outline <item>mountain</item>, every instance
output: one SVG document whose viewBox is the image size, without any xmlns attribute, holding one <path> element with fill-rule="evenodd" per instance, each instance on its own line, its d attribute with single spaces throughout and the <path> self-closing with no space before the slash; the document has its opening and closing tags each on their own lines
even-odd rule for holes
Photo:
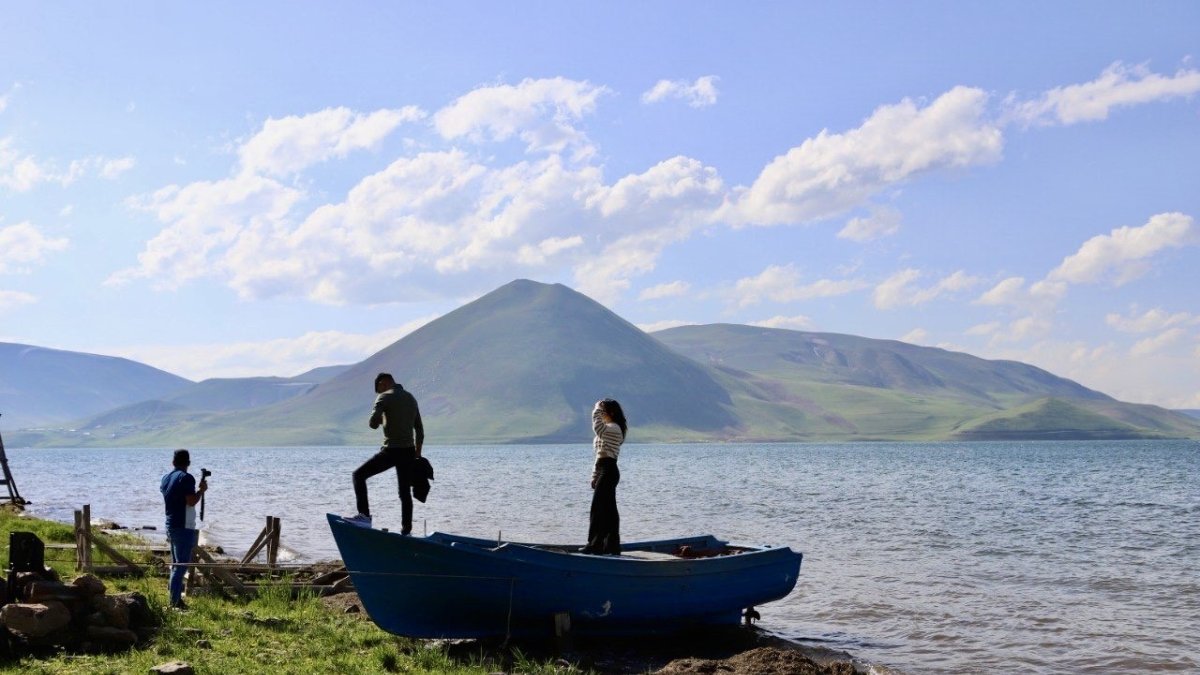
<svg viewBox="0 0 1200 675">
<path fill-rule="evenodd" d="M 1180 414 L 1196 419 L 1200 420 L 1200 409 L 1180 409 L 1173 411 Z"/>
<path fill-rule="evenodd" d="M 589 414 L 595 399 L 617 397 L 628 412 L 631 441 L 747 441 L 947 440 L 1113 438 L 1200 438 L 1200 421 L 1156 406 L 1128 404 L 1026 363 L 984 360 L 970 355 L 889 340 L 724 324 L 679 327 L 648 335 L 598 303 L 566 287 L 518 279 L 430 323 L 355 365 L 324 369 L 293 378 L 208 379 L 149 401 L 143 399 L 78 421 L 74 434 L 18 433 L 9 442 L 42 445 L 114 444 L 156 446 L 375 445 L 381 436 L 366 425 L 377 372 L 391 372 L 420 402 L 429 443 L 586 442 L 590 437 Z"/>
<path fill-rule="evenodd" d="M 137 408 L 86 425 L 96 439 L 115 432 L 125 443 L 183 445 L 219 444 L 226 445 L 288 444 L 325 445 L 379 443 L 380 432 L 368 429 L 366 422 L 374 398 L 373 381 L 377 372 L 390 372 L 418 397 L 430 442 L 581 442 L 590 439 L 590 412 L 596 399 L 613 396 L 627 408 L 637 440 L 699 440 L 728 434 L 738 423 L 728 394 L 714 372 L 676 353 L 593 300 L 566 287 L 518 279 L 430 323 L 306 393 L 270 406 L 197 417 L 183 407 Z M 124 425 L 147 411 L 141 433 L 105 425 Z"/>
<path fill-rule="evenodd" d="M 727 394 L 708 370 L 673 352 L 603 306 L 566 287 L 518 279 L 422 327 L 311 392 L 271 409 L 284 428 L 297 425 L 322 427 L 324 434 L 351 442 L 378 442 L 379 432 L 368 430 L 366 421 L 373 398 L 373 379 L 378 372 L 391 372 L 402 385 L 417 394 L 430 438 L 467 442 L 547 442 L 586 441 L 590 436 L 590 411 L 597 398 L 615 397 L 629 410 L 640 439 L 678 437 L 702 438 L 737 423 Z"/>
<path fill-rule="evenodd" d="M 310 370 L 304 374 L 292 378 L 272 377 L 216 378 L 201 381 L 165 397 L 162 401 L 178 404 L 192 410 L 205 411 L 230 411 L 261 407 L 290 399 L 310 392 L 317 386 L 348 370 L 350 366 L 332 366 Z"/>
<path fill-rule="evenodd" d="M 901 439 L 1070 438 L 1072 429 L 1079 431 L 1078 437 L 1195 437 L 1200 435 L 1200 424 L 1160 407 L 1124 403 L 1036 367 L 1013 361 L 993 361 L 947 350 L 853 336 L 723 324 L 672 328 L 652 334 L 667 346 L 720 372 L 745 426 L 744 436 L 751 440 L 818 439 Z M 1040 401 L 1031 411 L 1023 408 Z"/>
<path fill-rule="evenodd" d="M 26 428 L 75 420 L 138 401 L 168 396 L 192 384 L 189 380 L 146 365 L 122 358 L 51 349 L 21 344 L 0 343 L 0 411 L 3 415 L 4 426 Z"/>
</svg>

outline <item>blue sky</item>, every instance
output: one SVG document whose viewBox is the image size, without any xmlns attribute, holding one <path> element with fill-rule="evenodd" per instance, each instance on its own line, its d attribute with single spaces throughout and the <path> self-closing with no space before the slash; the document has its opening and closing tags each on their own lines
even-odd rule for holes
<svg viewBox="0 0 1200 675">
<path fill-rule="evenodd" d="M 736 322 L 888 338 L 1032 363 L 1126 400 L 1200 409 L 1200 62 L 1200 3 L 603 3 L 129 3 L 0 4 L 0 341 L 125 356 L 189 377 L 297 374 L 311 367 L 358 361 L 424 323 L 517 277 L 566 283 L 648 330 L 690 323 Z"/>
</svg>

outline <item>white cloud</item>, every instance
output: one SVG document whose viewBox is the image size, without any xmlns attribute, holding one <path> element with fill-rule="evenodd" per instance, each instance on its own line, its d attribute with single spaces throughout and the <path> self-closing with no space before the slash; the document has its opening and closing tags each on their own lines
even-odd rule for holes
<svg viewBox="0 0 1200 675">
<path fill-rule="evenodd" d="M 358 334 L 335 331 L 312 331 L 297 337 L 235 343 L 203 343 L 165 346 L 161 345 L 132 345 L 106 348 L 103 352 L 133 359 L 194 380 L 218 377 L 293 376 L 319 366 L 352 364 L 360 361 L 424 325 L 437 317 L 428 316 L 410 321 L 399 327 L 368 334 Z"/>
<path fill-rule="evenodd" d="M 584 242 L 582 236 L 576 235 L 569 237 L 551 237 L 543 240 L 535 245 L 524 245 L 517 251 L 517 261 L 525 265 L 542 265 L 561 252 L 581 246 Z"/>
<path fill-rule="evenodd" d="M 657 322 L 636 324 L 639 329 L 646 333 L 650 333 L 686 325 L 694 325 L 694 322 L 678 320 L 662 320 Z"/>
<path fill-rule="evenodd" d="M 696 108 L 711 106 L 717 102 L 719 92 L 716 87 L 717 76 L 710 75 L 701 77 L 690 83 L 685 80 L 659 80 L 653 87 L 642 94 L 641 99 L 643 103 L 656 103 L 669 98 L 685 100 L 689 106 Z"/>
<path fill-rule="evenodd" d="M 1200 318 L 1187 312 L 1170 313 L 1160 308 L 1153 308 L 1139 315 L 1135 314 L 1125 316 L 1115 313 L 1108 313 L 1105 318 L 1108 325 L 1119 331 L 1129 333 L 1145 333 L 1165 330 L 1172 327 L 1184 325 L 1194 325 L 1200 322 Z"/>
<path fill-rule="evenodd" d="M 997 161 L 1001 155 L 1003 143 L 1001 130 L 985 119 L 987 94 L 979 89 L 955 87 L 924 107 L 909 99 L 877 109 L 860 127 L 838 135 L 824 131 L 769 163 L 750 187 L 743 190 L 721 215 L 735 225 L 757 224 L 764 225 L 799 223 L 832 216 L 860 205 L 885 188 L 930 171 L 964 168 Z"/>
<path fill-rule="evenodd" d="M 860 280 L 835 280 L 823 279 L 802 285 L 800 271 L 790 264 L 782 266 L 769 266 L 757 276 L 738 279 L 729 295 L 732 301 L 741 307 L 757 304 L 767 300 L 780 303 L 793 302 L 818 298 L 844 295 L 866 287 L 866 283 Z"/>
<path fill-rule="evenodd" d="M 29 265 L 43 263 L 46 253 L 64 250 L 69 246 L 69 239 L 62 237 L 47 237 L 35 226 L 28 222 L 23 222 L 11 226 L 0 228 L 0 274 L 27 271 Z"/>
<path fill-rule="evenodd" d="M 899 341 L 912 344 L 927 344 L 929 334 L 927 330 L 917 327 L 919 328 L 915 328 L 899 338 Z"/>
<path fill-rule="evenodd" d="M 933 285 L 923 289 L 913 287 L 912 283 L 923 275 L 919 270 L 909 268 L 899 271 L 877 286 L 874 292 L 874 305 L 880 309 L 891 309 L 903 306 L 915 306 L 929 302 L 943 295 L 951 294 L 974 287 L 980 280 L 967 274 L 961 269 L 941 279 Z"/>
<path fill-rule="evenodd" d="M 8 91 L 0 95 L 0 113 L 4 113 L 8 107 L 11 96 L 20 88 L 20 84 L 18 83 L 13 85 Z"/>
<path fill-rule="evenodd" d="M 19 291 L 12 291 L 0 289 L 0 311 L 1 311 L 36 302 L 37 298 L 31 294 Z"/>
<path fill-rule="evenodd" d="M 1126 66 L 1118 61 L 1105 69 L 1098 78 L 1090 82 L 1059 87 L 1049 90 L 1036 100 L 1021 102 L 1010 101 L 1012 117 L 1028 124 L 1048 125 L 1055 123 L 1065 125 L 1106 119 L 1112 109 L 1180 97 L 1189 97 L 1200 91 L 1200 71 L 1182 68 L 1173 76 L 1164 76 L 1150 72 L 1145 66 Z"/>
<path fill-rule="evenodd" d="M 133 208 L 151 213 L 167 227 L 149 241 L 138 257 L 138 266 L 112 274 L 106 283 L 118 285 L 140 278 L 154 278 L 161 286 L 172 288 L 192 279 L 236 272 L 236 268 L 223 255 L 229 247 L 246 238 L 259 238 L 261 243 L 280 231 L 293 206 L 301 199 L 302 193 L 269 179 L 249 174 L 243 174 L 235 178 L 213 181 L 202 181 L 183 186 L 171 185 L 151 194 L 131 199 L 128 203 Z"/>
<path fill-rule="evenodd" d="M 99 171 L 101 177 L 108 179 L 113 179 L 130 170 L 136 165 L 136 160 L 131 157 L 117 158 L 119 159 L 104 160 Z"/>
<path fill-rule="evenodd" d="M 414 105 L 399 109 L 383 109 L 367 114 L 357 113 L 345 107 L 331 108 L 301 116 L 289 116 L 279 119 L 270 118 L 263 124 L 262 129 L 239 147 L 238 152 L 244 170 L 274 176 L 283 176 L 295 173 L 315 164 L 334 158 L 343 158 L 353 151 L 377 148 L 382 141 L 402 123 L 421 120 L 426 114 Z"/>
<path fill-rule="evenodd" d="M 129 157 L 113 159 L 102 156 L 94 156 L 72 160 L 65 171 L 60 171 L 53 163 L 40 160 L 17 149 L 11 138 L 0 138 L 0 187 L 5 187 L 16 192 L 27 192 L 44 183 L 57 183 L 65 187 L 69 186 L 89 173 L 94 173 L 108 179 L 113 179 L 134 166 L 134 160 Z"/>
<path fill-rule="evenodd" d="M 984 336 L 993 334 L 1000 330 L 1002 326 L 1000 322 L 994 321 L 975 325 L 968 328 L 965 332 L 966 335 L 980 336 Z"/>
<path fill-rule="evenodd" d="M 0 138 L 0 186 L 19 192 L 27 192 L 40 183 L 54 179 L 50 174 L 32 155 L 26 155 L 15 149 L 11 138 Z"/>
<path fill-rule="evenodd" d="M 1112 230 L 1110 234 L 1095 236 L 1084 243 L 1076 253 L 1064 259 L 1060 265 L 1049 273 L 1047 280 L 1079 284 L 1097 282 L 1109 276 L 1115 285 L 1122 285 L 1144 274 L 1150 267 L 1149 258 L 1166 249 L 1194 245 L 1200 241 L 1194 228 L 1192 217 L 1177 212 L 1154 215 L 1145 225 L 1138 227 L 1123 227 Z"/>
<path fill-rule="evenodd" d="M 1024 288 L 1025 281 L 1024 277 L 1009 277 L 998 283 L 974 301 L 978 304 L 989 305 L 1019 305 L 1027 299 L 1027 293 Z"/>
<path fill-rule="evenodd" d="M 1043 337 L 1051 333 L 1053 326 L 1052 318 L 1044 314 L 1032 314 L 1012 321 L 1007 327 L 1002 326 L 991 332 L 990 345 L 1019 342 Z"/>
<path fill-rule="evenodd" d="M 811 330 L 815 329 L 815 323 L 810 317 L 802 315 L 788 316 L 778 315 L 768 319 L 757 321 L 749 322 L 749 325 L 762 327 L 788 329 L 793 330 Z"/>
<path fill-rule="evenodd" d="M 872 210 L 870 216 L 853 218 L 836 234 L 840 238 L 847 239 L 858 242 L 866 242 L 892 235 L 899 231 L 901 222 L 901 215 L 898 210 L 888 207 L 880 207 Z"/>
<path fill-rule="evenodd" d="M 70 217 L 74 212 L 74 205 L 69 204 L 59 209 L 59 216 L 65 218 Z"/>
<path fill-rule="evenodd" d="M 1160 352 L 1180 342 L 1186 335 L 1186 329 L 1179 327 L 1175 327 L 1166 330 L 1155 336 L 1140 340 L 1131 347 L 1130 354 L 1134 356 L 1144 356 Z"/>
<path fill-rule="evenodd" d="M 724 197 L 724 185 L 716 170 L 694 159 L 678 156 L 659 163 L 642 173 L 625 176 L 610 186 L 597 183 L 584 200 L 592 218 L 598 218 L 603 227 L 603 247 L 598 255 L 583 260 L 574 268 L 579 290 L 603 302 L 612 302 L 621 291 L 629 288 L 633 277 L 653 270 L 661 253 L 667 246 L 690 237 L 695 230 L 709 223 L 714 209 L 718 208 Z"/>
<path fill-rule="evenodd" d="M 639 300 L 653 300 L 666 298 L 683 296 L 689 291 L 691 286 L 688 282 L 678 280 L 672 282 L 656 285 L 642 290 L 638 297 Z"/>
<path fill-rule="evenodd" d="M 526 143 L 528 151 L 560 152 L 574 147 L 579 157 L 589 156 L 592 150 L 585 134 L 574 126 L 578 121 L 594 111 L 598 99 L 610 91 L 605 87 L 592 85 L 587 82 L 557 77 L 544 79 L 525 79 L 516 85 L 496 85 L 477 88 L 437 112 L 433 117 L 434 128 L 446 139 L 469 138 L 477 142 L 487 140 L 504 141 L 516 135 Z"/>
</svg>

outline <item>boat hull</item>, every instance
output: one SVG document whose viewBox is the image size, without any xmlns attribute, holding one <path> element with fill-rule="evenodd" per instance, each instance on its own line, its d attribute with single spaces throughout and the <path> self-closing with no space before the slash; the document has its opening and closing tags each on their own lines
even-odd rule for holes
<svg viewBox="0 0 1200 675">
<path fill-rule="evenodd" d="M 539 545 L 501 543 L 437 533 L 422 538 L 348 525 L 340 516 L 327 516 L 335 539 L 365 609 L 379 627 L 398 635 L 427 638 L 537 637 L 554 635 L 566 615 L 573 633 L 624 635 L 668 633 L 695 627 L 738 623 L 744 608 L 785 597 L 796 583 L 802 555 L 787 548 L 744 549 L 731 555 L 685 559 L 664 555 L 685 545 L 699 552 L 722 543 L 708 536 L 625 545 L 628 556 L 592 556 Z"/>
</svg>

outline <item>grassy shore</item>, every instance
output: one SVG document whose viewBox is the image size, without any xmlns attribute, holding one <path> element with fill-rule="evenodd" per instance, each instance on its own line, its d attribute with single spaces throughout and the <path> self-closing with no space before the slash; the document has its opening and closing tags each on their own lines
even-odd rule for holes
<svg viewBox="0 0 1200 675">
<path fill-rule="evenodd" d="M 76 654 L 59 652 L 0 659 L 0 672 L 52 674 L 79 673 L 147 673 L 155 665 L 178 660 L 192 664 L 200 673 L 383 673 L 390 672 L 483 674 L 507 669 L 528 673 L 559 673 L 582 672 L 575 667 L 550 661 L 538 662 L 511 651 L 502 657 L 493 654 L 462 655 L 445 645 L 391 636 L 360 615 L 335 612 L 315 597 L 292 599 L 290 589 L 281 586 L 262 589 L 256 598 L 234 601 L 208 595 L 189 599 L 190 611 L 177 612 L 167 608 L 166 577 L 162 573 L 138 578 L 104 577 L 110 593 L 134 591 L 144 594 L 163 623 L 161 632 L 147 644 L 117 654 Z M 0 511 L 0 560 L 7 561 L 10 531 L 32 531 L 45 542 L 74 542 L 72 527 Z M 70 552 L 51 549 L 47 551 L 47 561 L 66 582 L 78 575 Z M 136 543 L 132 537 L 117 538 L 117 545 Z"/>
</svg>

